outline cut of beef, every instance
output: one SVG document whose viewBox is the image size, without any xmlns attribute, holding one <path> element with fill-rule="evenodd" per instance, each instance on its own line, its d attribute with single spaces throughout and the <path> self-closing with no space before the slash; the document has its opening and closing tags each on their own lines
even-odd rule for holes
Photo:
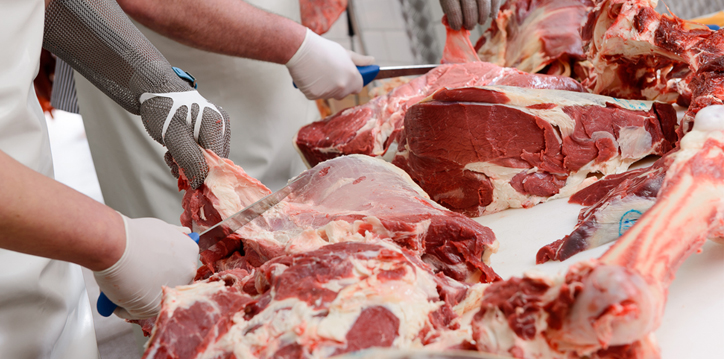
<svg viewBox="0 0 724 359">
<path fill-rule="evenodd" d="M 243 245 L 246 255 L 244 260 L 252 266 L 258 266 L 275 257 L 314 250 L 328 244 L 344 241 L 366 242 L 372 238 L 382 238 L 412 251 L 435 270 L 458 280 L 472 283 L 493 281 L 499 278 L 485 262 L 498 246 L 492 231 L 476 222 L 461 215 L 447 210 L 434 202 L 400 169 L 382 160 L 366 156 L 346 156 L 322 163 L 300 175 L 303 186 L 289 195 L 286 199 L 224 240 L 212 246 L 201 254 L 205 266 L 200 275 L 205 276 L 222 268 L 231 254 Z M 187 197 L 197 200 L 183 202 L 187 206 L 182 217 L 183 224 L 200 231 L 212 224 L 203 219 L 222 217 L 219 213 L 233 213 L 254 201 L 238 195 L 249 191 L 260 196 L 264 193 L 254 182 L 249 186 L 241 185 L 249 181 L 241 171 L 228 168 L 230 162 L 223 160 L 219 161 L 213 153 L 206 153 L 211 170 L 204 185 L 197 190 L 192 190 L 185 186 Z M 237 183 L 233 177 L 211 176 L 217 172 L 240 177 Z"/>
<path fill-rule="evenodd" d="M 475 217 L 509 208 L 529 207 L 552 198 L 569 196 L 595 179 L 587 176 L 592 173 L 610 174 L 623 172 L 634 162 L 650 154 L 661 155 L 669 151 L 676 138 L 674 128 L 676 121 L 675 110 L 668 104 L 621 100 L 603 96 L 566 91 L 529 89 L 503 86 L 490 86 L 479 88 L 442 89 L 426 100 L 410 108 L 407 112 L 398 150 L 393 163 L 407 172 L 434 200 L 450 209 Z"/>
<path fill-rule="evenodd" d="M 384 240 L 367 243 L 348 242 L 333 244 L 305 253 L 278 257 L 267 262 L 251 274 L 244 271 L 239 275 L 233 271 L 217 274 L 209 280 L 165 291 L 161 313 L 144 358 L 307 358 L 322 358 L 371 347 L 393 347 L 398 348 L 421 347 L 441 340 L 440 331 L 458 329 L 455 307 L 466 294 L 468 287 L 433 273 L 429 267 L 411 254 Z"/>
<path fill-rule="evenodd" d="M 473 320 L 473 337 L 479 350 L 524 358 L 659 358 L 659 353 L 652 332 L 659 326 L 665 306 L 668 288 L 677 270 L 686 258 L 699 250 L 709 234 L 716 230 L 724 220 L 724 174 L 721 170 L 724 159 L 724 105 L 699 111 L 693 130 L 681 142 L 681 150 L 675 154 L 655 205 L 649 210 L 598 260 L 582 262 L 571 267 L 565 276 L 553 280 L 532 276 L 492 284 L 485 290 L 481 308 Z"/>
<path fill-rule="evenodd" d="M 525 72 L 534 73 L 539 72 L 549 66 L 546 72 L 550 74 L 571 76 L 571 61 L 585 59 L 580 31 L 583 22 L 592 6 L 591 0 L 508 0 L 502 6 L 497 17 L 477 42 L 475 46 L 480 59 L 500 66 L 513 67 Z"/>
<path fill-rule="evenodd" d="M 568 202 L 581 204 L 587 206 L 581 210 L 575 229 L 571 234 L 540 249 L 537 255 L 536 262 L 541 263 L 551 260 L 562 261 L 582 251 L 596 247 L 615 240 L 628 230 L 655 202 L 673 156 L 665 156 L 657 161 L 650 167 L 637 169 L 620 174 L 610 175 L 587 187 L 572 196 Z"/>
<path fill-rule="evenodd" d="M 317 34 L 321 35 L 327 32 L 346 9 L 347 7 L 347 0 L 299 0 L 300 7 L 301 19 L 301 24 L 307 27 Z"/>
<path fill-rule="evenodd" d="M 473 62 L 464 64 L 442 65 L 425 75 L 411 81 L 396 88 L 386 95 L 378 97 L 365 104 L 347 109 L 327 118 L 302 127 L 295 137 L 294 141 L 298 150 L 308 165 L 313 166 L 322 161 L 348 154 L 364 154 L 374 156 L 382 156 L 396 140 L 398 134 L 402 128 L 405 113 L 408 108 L 441 88 L 448 88 L 490 85 L 494 84 L 536 88 L 545 88 L 581 91 L 580 84 L 570 78 L 553 76 L 528 74 L 515 69 L 503 68 L 485 62 Z"/>
<path fill-rule="evenodd" d="M 717 33 L 702 25 L 655 12 L 656 1 L 640 0 L 597 0 L 596 5 L 582 31 L 583 38 L 587 43 L 588 50 L 587 54 L 592 66 L 589 77 L 582 83 L 594 92 L 617 97 L 657 100 L 667 102 L 677 101 L 682 104 L 688 104 L 691 99 L 691 91 L 689 84 L 697 70 L 710 61 L 724 54 L 724 35 Z"/>
</svg>

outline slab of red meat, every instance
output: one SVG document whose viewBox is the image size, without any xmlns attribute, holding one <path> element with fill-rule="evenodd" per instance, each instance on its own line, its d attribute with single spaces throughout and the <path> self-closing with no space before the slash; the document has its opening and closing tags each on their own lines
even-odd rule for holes
<svg viewBox="0 0 724 359">
<path fill-rule="evenodd" d="M 468 291 L 468 286 L 457 283 L 441 275 L 436 275 L 414 255 L 384 241 L 373 243 L 359 243 L 349 242 L 333 244 L 305 253 L 281 256 L 269 261 L 252 272 L 233 270 L 218 274 L 209 280 L 165 290 L 161 313 L 143 358 L 321 358 L 372 347 L 387 347 L 404 348 L 436 343 L 446 339 L 440 332 L 458 329 L 457 318 L 462 309 L 456 307 Z"/>
<path fill-rule="evenodd" d="M 664 156 L 650 167 L 642 168 L 626 172 L 622 174 L 609 175 L 575 194 L 570 198 L 569 202 L 581 204 L 587 206 L 581 210 L 575 229 L 572 233 L 540 249 L 537 254 L 536 263 L 543 263 L 550 260 L 563 261 L 580 252 L 608 243 L 617 239 L 630 228 L 655 202 L 673 156 Z"/>
<path fill-rule="evenodd" d="M 226 239 L 210 247 L 201 254 L 205 266 L 200 271 L 201 277 L 217 272 L 226 262 L 231 254 L 243 246 L 246 261 L 253 266 L 258 266 L 275 257 L 314 250 L 328 244 L 343 241 L 365 242 L 373 238 L 382 238 L 412 251 L 435 270 L 458 280 L 474 283 L 500 279 L 486 263 L 489 257 L 497 248 L 497 243 L 491 230 L 461 215 L 447 210 L 434 202 L 400 169 L 382 160 L 366 156 L 346 156 L 322 163 L 300 175 L 303 186 L 289 195 L 286 199 Z M 253 199 L 241 200 L 240 192 L 246 194 L 250 187 L 260 198 L 265 192 L 260 190 L 255 183 L 245 186 L 248 180 L 240 170 L 232 171 L 228 160 L 220 160 L 211 152 L 207 156 L 211 171 L 203 186 L 196 190 L 191 190 L 186 186 L 185 198 L 195 199 L 184 201 L 185 211 L 182 217 L 183 224 L 199 232 L 215 222 L 206 220 L 210 218 L 223 218 L 253 203 Z"/>
<path fill-rule="evenodd" d="M 474 217 L 510 208 L 529 207 L 552 198 L 569 196 L 592 182 L 591 173 L 611 174 L 625 171 L 629 165 L 650 154 L 662 155 L 670 150 L 676 138 L 674 130 L 676 119 L 675 110 L 668 104 L 621 100 L 598 95 L 565 91 L 529 89 L 503 86 L 491 86 L 479 88 L 462 88 L 441 90 L 408 110 L 397 153 L 393 163 L 407 172 L 434 200 L 450 209 Z"/>
<path fill-rule="evenodd" d="M 724 44 L 721 33 L 716 33 L 703 25 L 682 20 L 674 16 L 660 14 L 654 11 L 655 2 L 644 0 L 596 0 L 596 5 L 582 31 L 584 41 L 588 49 L 587 54 L 592 66 L 587 79 L 583 81 L 584 85 L 594 92 L 622 98 L 631 98 L 657 100 L 665 102 L 678 102 L 685 105 L 689 103 L 692 94 L 689 85 L 696 71 L 711 60 L 724 54 Z"/>
<path fill-rule="evenodd" d="M 374 156 L 383 156 L 395 140 L 402 127 L 405 113 L 409 107 L 442 88 L 448 88 L 491 85 L 505 85 L 536 88 L 545 88 L 581 91 L 580 85 L 572 78 L 552 76 L 528 74 L 515 69 L 499 67 L 490 63 L 478 62 L 461 64 L 442 65 L 429 73 L 396 88 L 386 95 L 378 97 L 365 104 L 347 109 L 327 118 L 302 127 L 295 137 L 294 141 L 298 150 L 308 165 L 313 166 L 322 161 L 348 154 L 364 154 Z"/>
<path fill-rule="evenodd" d="M 339 17 L 347 8 L 347 0 L 300 0 L 301 23 L 317 34 L 322 35 L 328 31 Z"/>
<path fill-rule="evenodd" d="M 534 73 L 539 72 L 550 66 L 545 72 L 549 74 L 571 76 L 571 61 L 585 59 L 580 29 L 588 13 L 593 5 L 591 0 L 509 0 L 502 5 L 497 17 L 477 42 L 475 47 L 481 60 L 493 63 L 500 66 L 513 67 L 525 72 Z"/>
<path fill-rule="evenodd" d="M 650 209 L 599 259 L 575 264 L 565 276 L 554 279 L 530 276 L 492 284 L 485 290 L 481 308 L 472 322 L 474 339 L 479 350 L 524 358 L 659 358 L 659 353 L 653 335 L 663 316 L 668 288 L 677 270 L 687 257 L 699 250 L 707 237 L 724 223 L 724 173 L 721 169 L 724 162 L 724 105 L 699 111 L 693 130 L 681 140 L 681 150 L 675 153 L 655 205 Z"/>
</svg>

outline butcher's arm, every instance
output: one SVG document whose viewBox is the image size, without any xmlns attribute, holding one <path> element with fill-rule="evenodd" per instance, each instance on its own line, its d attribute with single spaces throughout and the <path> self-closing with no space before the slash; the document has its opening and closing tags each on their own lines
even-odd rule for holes
<svg viewBox="0 0 724 359">
<path fill-rule="evenodd" d="M 180 228 L 152 218 L 130 219 L 117 213 L 110 208 L 68 187 L 26 167 L 0 150 L 0 204 L 0 248 L 32 255 L 76 263 L 92 270 L 101 290 L 120 307 L 114 312 L 125 319 L 141 319 L 155 316 L 160 308 L 163 286 L 173 287 L 190 283 L 195 273 L 198 253 L 198 247 Z"/>
<path fill-rule="evenodd" d="M 186 45 L 211 52 L 286 65 L 292 78 L 298 87 L 309 99 L 328 98 L 340 99 L 352 93 L 358 93 L 363 87 L 362 78 L 355 66 L 367 66 L 374 62 L 373 58 L 345 50 L 341 45 L 321 37 L 302 25 L 285 17 L 262 10 L 240 0 L 118 0 L 119 5 L 128 15 L 147 27 L 159 33 Z"/>
<path fill-rule="evenodd" d="M 288 63 L 305 38 L 306 27 L 287 18 L 260 9 L 241 0 L 118 0 L 119 5 L 131 17 L 145 26 L 165 36 L 192 47 L 223 54 L 282 64 Z"/>
<path fill-rule="evenodd" d="M 14 251 L 76 263 L 93 270 L 101 270 L 110 267 L 122 256 L 125 246 L 124 224 L 120 215 L 110 208 L 60 183 L 38 173 L 21 164 L 0 150 L 0 184 L 0 242 L 0 247 Z"/>
</svg>

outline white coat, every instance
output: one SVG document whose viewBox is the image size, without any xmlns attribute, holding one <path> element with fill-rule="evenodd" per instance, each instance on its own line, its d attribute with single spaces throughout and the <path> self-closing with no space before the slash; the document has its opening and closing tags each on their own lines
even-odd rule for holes
<svg viewBox="0 0 724 359">
<path fill-rule="evenodd" d="M 213 103 L 224 108 L 231 117 L 232 144 L 230 158 L 252 176 L 274 190 L 286 184 L 287 180 L 306 168 L 292 145 L 293 136 L 300 127 L 319 118 L 315 103 L 306 99 L 303 94 L 292 85 L 293 81 L 283 65 L 269 63 L 216 54 L 188 47 L 136 24 L 154 45 L 161 51 L 171 64 L 192 74 L 198 81 L 198 91 Z M 148 136 L 139 117 L 130 114 L 114 103 L 76 73 L 75 79 L 80 111 L 84 121 L 89 144 L 105 203 L 129 217 L 156 217 L 171 223 L 178 223 L 182 212 L 181 199 L 176 183 L 163 159 L 166 150 Z M 254 0 L 249 2 L 261 8 L 300 21 L 299 0 Z"/>
<path fill-rule="evenodd" d="M 0 358 L 26 359 L 49 358 L 98 358 L 98 354 L 89 301 L 86 294 L 80 267 L 74 264 L 27 255 L 0 249 Z M 0 68 L 0 150 L 32 169 L 50 177 L 54 175 L 45 119 L 36 96 L 32 82 L 38 71 L 43 32 L 44 2 L 40 0 L 17 0 L 0 2 Z"/>
</svg>

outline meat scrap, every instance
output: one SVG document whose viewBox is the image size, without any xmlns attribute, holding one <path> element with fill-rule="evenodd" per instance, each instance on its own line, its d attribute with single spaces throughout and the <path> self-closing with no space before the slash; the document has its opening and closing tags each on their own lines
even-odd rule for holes
<svg viewBox="0 0 724 359">
<path fill-rule="evenodd" d="M 571 196 L 569 202 L 587 206 L 580 211 L 577 224 L 572 233 L 563 238 L 541 248 L 537 253 L 536 262 L 540 264 L 550 260 L 563 261 L 580 252 L 608 243 L 617 239 L 630 228 L 655 202 L 668 168 L 673 157 L 668 155 L 658 160 L 650 167 L 642 168 L 626 172 L 621 174 L 609 175 Z"/>
<path fill-rule="evenodd" d="M 376 238 L 380 238 L 412 251 L 435 270 L 457 280 L 473 283 L 497 280 L 498 276 L 486 263 L 490 255 L 497 250 L 497 242 L 491 230 L 468 218 L 447 210 L 434 202 L 400 169 L 382 160 L 364 156 L 347 156 L 322 163 L 300 175 L 299 183 L 304 185 L 274 207 L 222 241 L 210 247 L 200 254 L 205 265 L 198 275 L 201 279 L 227 267 L 232 254 L 243 246 L 246 262 L 255 268 L 276 257 L 315 250 L 332 243 L 352 241 L 363 243 Z M 212 223 L 205 222 L 204 218 L 224 218 L 250 204 L 267 193 L 246 178 L 242 171 L 228 169 L 228 160 L 219 161 L 216 155 L 207 151 L 207 159 L 211 169 L 206 181 L 198 190 L 191 190 L 187 185 L 185 198 L 194 198 L 194 201 L 184 201 L 185 208 L 182 224 L 201 231 Z M 244 197 L 250 191 L 257 196 Z M 230 176 L 212 175 L 221 172 Z M 223 172 L 216 166 L 226 168 Z"/>
<path fill-rule="evenodd" d="M 347 7 L 347 0 L 299 0 L 300 7 L 301 23 L 317 34 L 321 35 L 327 32 L 346 9 Z"/>
<path fill-rule="evenodd" d="M 552 279 L 530 276 L 492 284 L 485 290 L 480 311 L 473 320 L 473 336 L 478 350 L 526 358 L 658 358 L 659 354 L 652 332 L 659 326 L 664 310 L 668 288 L 677 270 L 686 258 L 700 249 L 706 238 L 724 224 L 724 173 L 720 170 L 724 159 L 724 106 L 713 106 L 699 112 L 693 130 L 681 140 L 681 150 L 674 154 L 656 203 L 599 259 L 575 264 L 563 277 Z"/>
<path fill-rule="evenodd" d="M 621 100 L 603 96 L 569 91 L 531 89 L 503 86 L 443 89 L 408 110 L 400 137 L 400 146 L 392 163 L 404 170 L 437 202 L 452 210 L 474 217 L 511 208 L 526 208 L 551 199 L 569 196 L 593 181 L 592 173 L 609 174 L 623 172 L 633 163 L 648 155 L 662 155 L 670 150 L 676 139 L 675 131 L 676 117 L 674 109 L 668 104 Z"/>
<path fill-rule="evenodd" d="M 497 17 L 476 43 L 475 47 L 481 60 L 493 63 L 499 66 L 513 67 L 525 72 L 533 73 L 542 72 L 554 75 L 572 76 L 571 62 L 585 59 L 580 29 L 593 5 L 591 0 L 508 0 L 502 5 Z"/>
</svg>

